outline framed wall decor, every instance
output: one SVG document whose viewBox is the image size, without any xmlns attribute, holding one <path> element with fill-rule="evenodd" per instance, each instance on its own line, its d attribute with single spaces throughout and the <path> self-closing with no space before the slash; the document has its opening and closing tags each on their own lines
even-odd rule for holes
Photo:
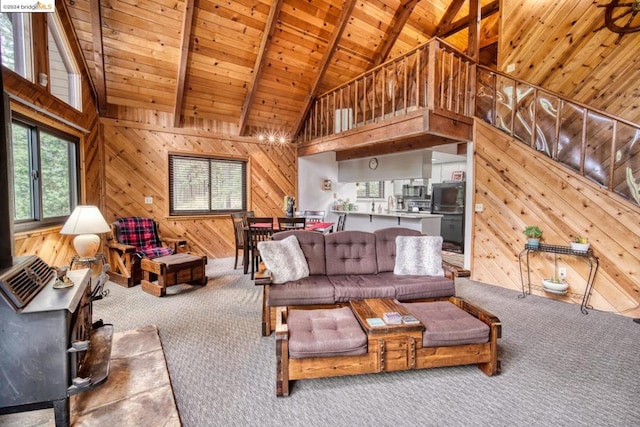
<svg viewBox="0 0 640 427">
<path fill-rule="evenodd" d="M 452 172 L 451 181 L 455 182 L 464 181 L 465 177 L 465 172 L 463 171 L 454 171 Z"/>
</svg>

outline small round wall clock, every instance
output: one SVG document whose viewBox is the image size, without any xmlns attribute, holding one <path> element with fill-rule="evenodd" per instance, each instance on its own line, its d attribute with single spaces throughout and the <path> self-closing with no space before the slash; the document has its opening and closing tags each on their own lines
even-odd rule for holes
<svg viewBox="0 0 640 427">
<path fill-rule="evenodd" d="M 378 166 L 378 162 L 377 158 L 371 158 L 368 165 L 370 169 L 375 170 Z"/>
</svg>

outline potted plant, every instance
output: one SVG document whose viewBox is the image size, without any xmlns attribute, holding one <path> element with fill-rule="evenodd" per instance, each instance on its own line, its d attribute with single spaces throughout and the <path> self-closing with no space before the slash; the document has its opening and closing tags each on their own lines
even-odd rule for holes
<svg viewBox="0 0 640 427">
<path fill-rule="evenodd" d="M 565 294 L 568 288 L 568 283 L 563 279 L 556 276 L 556 277 L 548 279 L 542 279 L 542 282 L 544 290 L 552 293 Z"/>
<path fill-rule="evenodd" d="M 526 226 L 523 232 L 528 239 L 528 243 L 529 247 L 533 248 L 537 248 L 543 233 L 541 229 L 536 225 L 529 225 L 531 226 Z"/>
<path fill-rule="evenodd" d="M 573 251 L 580 252 L 587 252 L 589 248 L 590 244 L 588 238 L 581 236 L 577 236 L 571 244 L 571 248 Z"/>
</svg>

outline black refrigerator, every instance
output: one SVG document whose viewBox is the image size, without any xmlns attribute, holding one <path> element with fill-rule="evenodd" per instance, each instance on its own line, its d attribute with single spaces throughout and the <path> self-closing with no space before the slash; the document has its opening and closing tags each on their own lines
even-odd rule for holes
<svg viewBox="0 0 640 427">
<path fill-rule="evenodd" d="M 440 183 L 432 185 L 431 205 L 431 213 L 443 215 L 441 222 L 441 235 L 443 238 L 443 249 L 462 253 L 464 249 L 464 233 L 465 201 L 465 182 L 451 182 L 449 183 Z"/>
</svg>

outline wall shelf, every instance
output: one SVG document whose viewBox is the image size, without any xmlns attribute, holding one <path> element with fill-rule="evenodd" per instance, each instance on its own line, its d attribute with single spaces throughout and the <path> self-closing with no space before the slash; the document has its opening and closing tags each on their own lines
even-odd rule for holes
<svg viewBox="0 0 640 427">
<path fill-rule="evenodd" d="M 557 255 L 569 255 L 581 258 L 586 259 L 590 267 L 589 274 L 586 280 L 585 288 L 580 309 L 583 314 L 588 314 L 587 309 L 593 308 L 587 304 L 592 290 L 595 277 L 599 267 L 599 258 L 595 256 L 591 247 L 586 251 L 575 251 L 569 246 L 564 246 L 544 244 L 540 244 L 537 246 L 526 244 L 524 248 L 520 253 L 518 258 L 521 278 L 522 290 L 522 294 L 517 297 L 524 298 L 528 293 L 530 296 L 532 287 L 530 278 L 529 257 L 530 253 L 553 253 L 557 264 Z M 522 264 L 522 257 L 526 254 L 526 266 L 528 291 L 525 291 L 525 284 Z M 581 294 L 569 293 L 570 294 L 579 296 Z M 538 289 L 538 287 L 533 288 Z"/>
</svg>

